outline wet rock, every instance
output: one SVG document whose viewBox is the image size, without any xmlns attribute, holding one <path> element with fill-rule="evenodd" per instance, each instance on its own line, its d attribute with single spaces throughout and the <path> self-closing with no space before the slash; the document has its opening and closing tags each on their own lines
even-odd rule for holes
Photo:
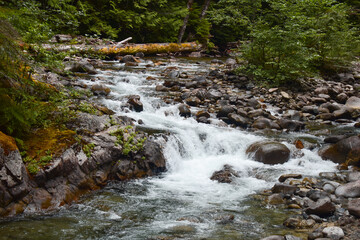
<svg viewBox="0 0 360 240">
<path fill-rule="evenodd" d="M 172 70 L 174 71 L 170 71 L 166 76 L 167 78 L 174 79 L 179 77 L 180 75 L 180 71 L 176 70 Z"/>
<path fill-rule="evenodd" d="M 360 197 L 360 180 L 358 180 L 353 182 L 352 182 L 342 185 L 337 188 L 335 192 L 336 196 L 341 197 L 349 198 L 353 198 Z"/>
<path fill-rule="evenodd" d="M 303 122 L 291 120 L 285 119 L 279 119 L 277 123 L 279 124 L 281 128 L 290 130 L 291 131 L 299 131 L 304 128 L 305 124 Z"/>
<path fill-rule="evenodd" d="M 319 114 L 319 111 L 317 106 L 305 106 L 302 108 L 302 112 L 307 113 L 309 113 L 315 115 Z"/>
<path fill-rule="evenodd" d="M 131 62 L 134 63 L 139 62 L 133 55 L 126 55 L 122 57 L 119 61 L 121 63 L 127 63 Z"/>
<path fill-rule="evenodd" d="M 201 100 L 197 97 L 190 97 L 186 99 L 185 98 L 185 102 L 190 106 L 195 106 L 195 107 L 199 105 L 201 102 Z"/>
<path fill-rule="evenodd" d="M 253 98 L 252 98 L 248 100 L 247 104 L 251 107 L 254 107 L 252 108 L 256 109 L 261 107 L 261 105 L 258 101 L 257 99 Z"/>
<path fill-rule="evenodd" d="M 277 183 L 271 188 L 272 193 L 281 193 L 285 195 L 293 195 L 299 188 L 297 186 L 286 184 L 281 183 Z"/>
<path fill-rule="evenodd" d="M 140 100 L 140 96 L 138 95 L 133 95 L 129 97 L 128 102 L 136 112 L 139 112 L 143 111 L 143 105 Z"/>
<path fill-rule="evenodd" d="M 144 152 L 145 159 L 144 161 L 151 171 L 151 175 L 155 175 L 165 171 L 166 169 L 166 161 L 161 147 L 159 143 L 153 141 L 147 140 L 146 142 L 145 140 L 144 148 L 143 152 Z"/>
<path fill-rule="evenodd" d="M 232 182 L 234 177 L 239 177 L 238 173 L 229 165 L 224 165 L 222 170 L 216 171 L 214 172 L 210 178 L 211 180 L 215 180 L 221 183 L 230 183 Z"/>
<path fill-rule="evenodd" d="M 146 55 L 142 52 L 137 52 L 135 55 L 135 57 L 140 58 L 144 58 L 145 56 Z"/>
<path fill-rule="evenodd" d="M 327 146 L 325 147 L 319 151 L 319 155 L 325 160 L 330 160 L 336 163 L 346 163 L 350 165 L 358 165 L 360 160 L 360 137 L 358 136 L 354 136 L 341 140 L 333 145 Z"/>
<path fill-rule="evenodd" d="M 197 120 L 198 119 L 202 117 L 206 118 L 206 119 L 210 118 L 210 114 L 208 112 L 204 111 L 198 111 L 195 116 L 196 116 Z"/>
<path fill-rule="evenodd" d="M 336 182 L 327 182 L 323 184 L 322 189 L 326 192 L 332 194 L 334 193 L 336 189 L 340 184 Z"/>
<path fill-rule="evenodd" d="M 180 226 L 175 226 L 169 229 L 168 231 L 175 234 L 183 234 L 196 232 L 196 228 L 194 226 L 188 225 L 178 225 Z"/>
<path fill-rule="evenodd" d="M 210 99 L 214 99 L 216 100 L 222 97 L 222 93 L 217 90 L 213 89 L 209 89 L 211 90 L 207 91 L 206 98 Z"/>
<path fill-rule="evenodd" d="M 335 135 L 327 137 L 324 140 L 325 143 L 336 143 L 346 138 L 346 136 L 344 135 Z"/>
<path fill-rule="evenodd" d="M 336 209 L 334 204 L 332 203 L 330 199 L 326 198 L 322 199 L 321 199 L 316 202 L 310 202 L 309 205 L 309 207 L 304 211 L 308 214 L 313 214 L 317 215 L 321 217 L 325 217 L 333 215 Z"/>
<path fill-rule="evenodd" d="M 281 175 L 278 180 L 280 182 L 285 182 L 287 179 L 292 178 L 297 179 L 301 179 L 302 177 L 302 175 L 300 174 L 283 174 L 285 175 Z"/>
<path fill-rule="evenodd" d="M 257 142 L 251 145 L 250 145 L 246 151 L 247 154 L 253 154 L 253 158 L 257 161 L 267 164 L 280 164 L 284 163 L 288 161 L 290 157 L 290 150 L 283 144 L 275 142 Z"/>
<path fill-rule="evenodd" d="M 275 129 L 280 130 L 281 128 L 278 124 L 266 118 L 262 117 L 256 119 L 252 125 L 251 126 L 252 128 L 261 129 Z"/>
<path fill-rule="evenodd" d="M 95 94 L 93 95 L 101 95 L 105 96 L 109 95 L 111 91 L 110 88 L 109 88 L 104 85 L 98 84 L 96 84 L 91 87 L 91 91 Z"/>
<path fill-rule="evenodd" d="M 328 227 L 324 228 L 322 232 L 324 235 L 324 236 L 329 238 L 333 240 L 339 240 L 343 238 L 344 237 L 344 233 L 342 229 L 339 227 L 333 226 L 335 227 Z"/>
<path fill-rule="evenodd" d="M 189 117 L 191 116 L 191 112 L 189 106 L 188 106 L 184 104 L 180 104 L 178 108 L 179 110 L 179 115 L 183 117 Z"/>
<path fill-rule="evenodd" d="M 328 193 L 323 191 L 317 190 L 311 189 L 313 190 L 310 190 L 307 194 L 307 198 L 308 196 L 311 200 L 315 201 L 319 201 L 317 200 L 327 198 L 329 197 L 329 194 Z"/>
<path fill-rule="evenodd" d="M 234 221 L 235 216 L 232 214 L 227 214 L 225 215 L 221 215 L 216 217 L 215 219 L 218 224 L 228 224 Z"/>
<path fill-rule="evenodd" d="M 268 203 L 272 205 L 276 205 L 283 204 L 285 203 L 284 197 L 283 199 L 283 194 L 276 193 L 271 195 L 268 198 Z"/>
<path fill-rule="evenodd" d="M 336 119 L 352 119 L 351 113 L 350 113 L 348 109 L 344 108 L 341 108 L 341 109 L 334 111 L 332 114 L 335 120 Z"/>
<path fill-rule="evenodd" d="M 236 110 L 231 106 L 223 106 L 219 111 L 217 114 L 218 119 L 219 118 L 224 117 L 228 117 L 229 114 L 234 112 Z"/>
<path fill-rule="evenodd" d="M 349 212 L 349 213 L 358 218 L 360 218 L 360 198 L 355 199 L 349 200 L 347 209 Z"/>
<path fill-rule="evenodd" d="M 229 115 L 228 113 L 228 117 L 231 123 L 241 127 L 246 128 L 248 124 L 249 120 L 247 119 L 246 118 L 234 113 L 230 113 Z"/>
</svg>

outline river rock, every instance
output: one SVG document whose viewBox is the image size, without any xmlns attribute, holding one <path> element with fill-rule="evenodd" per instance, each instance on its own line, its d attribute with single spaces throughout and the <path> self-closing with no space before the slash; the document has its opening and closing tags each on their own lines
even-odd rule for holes
<svg viewBox="0 0 360 240">
<path fill-rule="evenodd" d="M 54 36 L 51 40 L 52 41 L 54 41 L 58 43 L 65 43 L 69 42 L 74 38 L 70 35 L 62 34 L 58 34 Z"/>
<path fill-rule="evenodd" d="M 246 128 L 248 124 L 249 120 L 246 118 L 234 113 L 230 113 L 229 115 L 228 113 L 228 117 L 231 123 L 241 127 Z"/>
<path fill-rule="evenodd" d="M 358 218 L 360 218 L 360 198 L 355 199 L 349 200 L 347 210 L 348 208 L 349 213 L 357 217 Z"/>
<path fill-rule="evenodd" d="M 232 182 L 234 177 L 239 177 L 238 173 L 229 165 L 224 165 L 222 170 L 216 171 L 214 172 L 210 178 L 211 180 L 215 180 L 221 183 L 230 183 Z"/>
<path fill-rule="evenodd" d="M 300 174 L 283 174 L 285 175 L 281 175 L 278 180 L 280 182 L 284 182 L 288 179 L 290 178 L 301 179 L 302 177 L 302 175 Z"/>
<path fill-rule="evenodd" d="M 284 144 L 275 142 L 257 142 L 251 145 L 250 145 L 246 151 L 247 154 L 253 154 L 253 158 L 257 161 L 267 164 L 282 164 L 288 161 L 290 157 L 290 151 Z"/>
<path fill-rule="evenodd" d="M 146 166 L 151 170 L 151 175 L 155 175 L 165 171 L 166 169 L 166 161 L 161 147 L 160 144 L 154 141 L 150 140 L 146 140 L 144 144 L 144 148 L 143 150 L 145 158 L 144 162 L 145 162 Z"/>
<path fill-rule="evenodd" d="M 146 55 L 142 52 L 137 52 L 135 55 L 135 57 L 140 58 L 144 58 L 145 56 Z"/>
<path fill-rule="evenodd" d="M 227 106 L 223 106 L 219 111 L 217 114 L 218 119 L 219 118 L 224 117 L 228 117 L 228 114 L 232 113 L 236 110 L 231 106 L 225 105 Z"/>
<path fill-rule="evenodd" d="M 335 192 L 336 196 L 340 197 L 353 198 L 360 197 L 360 180 L 359 180 L 352 182 L 342 185 L 337 188 Z"/>
<path fill-rule="evenodd" d="M 188 106 L 184 104 L 180 104 L 178 108 L 179 110 L 179 115 L 183 117 L 189 117 L 191 116 L 191 112 L 189 106 Z"/>
<path fill-rule="evenodd" d="M 319 152 L 319 155 L 325 160 L 330 160 L 336 163 L 346 163 L 350 165 L 358 165 L 360 161 L 360 137 L 358 136 L 353 136 L 348 138 L 341 140 L 335 144 L 322 148 Z"/>
<path fill-rule="evenodd" d="M 129 97 L 128 102 L 136 112 L 140 112 L 143 111 L 143 105 L 141 101 L 140 100 L 140 96 L 138 95 L 133 95 Z"/>
<path fill-rule="evenodd" d="M 283 194 L 277 193 L 273 194 L 268 197 L 268 203 L 271 205 L 275 205 L 284 204 L 285 202 Z"/>
<path fill-rule="evenodd" d="M 271 235 L 273 236 L 269 236 L 265 238 L 260 239 L 262 240 L 286 240 L 284 236 L 276 235 Z"/>
<path fill-rule="evenodd" d="M 349 98 L 346 102 L 345 106 L 351 109 L 360 109 L 360 98 L 353 96 Z"/>
<path fill-rule="evenodd" d="M 310 202 L 309 205 L 309 207 L 304 211 L 308 214 L 313 214 L 317 215 L 321 217 L 325 217 L 333 215 L 336 209 L 334 204 L 333 204 L 329 198 L 323 198 L 325 199 L 321 199 L 316 202 Z"/>
<path fill-rule="evenodd" d="M 322 232 L 325 236 L 326 237 L 330 238 L 332 240 L 339 240 L 343 238 L 344 237 L 344 233 L 342 229 L 339 227 L 334 226 L 332 227 L 328 227 L 324 228 Z"/>
<path fill-rule="evenodd" d="M 186 99 L 185 98 L 185 102 L 190 106 L 195 106 L 195 107 L 199 105 L 201 102 L 201 101 L 198 97 L 192 96 L 194 97 L 190 97 Z"/>
<path fill-rule="evenodd" d="M 110 88 L 106 87 L 105 85 L 99 84 L 95 84 L 91 87 L 91 91 L 95 94 L 93 95 L 101 95 L 105 96 L 109 95 L 111 91 Z"/>
<path fill-rule="evenodd" d="M 346 177 L 346 178 L 348 182 L 352 182 L 355 181 L 360 180 L 360 172 L 358 171 L 352 171 L 354 172 L 349 172 Z"/>
<path fill-rule="evenodd" d="M 277 183 L 271 188 L 272 193 L 281 193 L 285 195 L 291 195 L 295 193 L 299 188 L 297 186 L 286 184 L 281 183 Z"/>
<path fill-rule="evenodd" d="M 70 62 L 66 63 L 65 70 L 65 71 L 78 72 L 83 73 L 96 74 L 97 72 L 92 64 L 89 63 L 86 59 L 82 59 L 82 60 L 75 62 Z"/>
<path fill-rule="evenodd" d="M 263 117 L 259 117 L 259 118 L 255 120 L 253 124 L 251 126 L 252 128 L 261 129 L 275 129 L 280 130 L 281 128 L 278 124 L 268 119 Z"/>
<path fill-rule="evenodd" d="M 279 119 L 277 123 L 279 124 L 281 128 L 290 130 L 291 131 L 299 131 L 304 128 L 304 124 L 305 125 L 303 122 L 291 120 L 285 119 Z"/>
<path fill-rule="evenodd" d="M 136 62 L 140 62 L 132 55 L 126 55 L 122 57 L 119 61 L 121 63 L 126 63 L 131 62 L 135 63 Z"/>
</svg>

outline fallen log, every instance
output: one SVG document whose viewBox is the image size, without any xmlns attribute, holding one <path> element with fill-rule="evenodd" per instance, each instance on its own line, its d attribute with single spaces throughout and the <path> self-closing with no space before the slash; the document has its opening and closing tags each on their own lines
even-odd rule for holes
<svg viewBox="0 0 360 240">
<path fill-rule="evenodd" d="M 42 45 L 46 50 L 50 50 L 62 52 L 73 51 L 83 53 L 89 53 L 107 55 L 122 55 L 135 54 L 138 52 L 142 52 L 147 55 L 152 55 L 160 53 L 190 52 L 199 51 L 202 45 L 195 42 L 191 42 L 187 43 L 183 43 L 179 44 L 175 43 L 159 43 L 137 44 L 132 44 L 120 45 L 117 43 L 110 45 L 90 45 L 80 44 L 76 45 L 60 44 L 44 44 Z M 128 39 L 122 40 L 124 41 Z"/>
</svg>

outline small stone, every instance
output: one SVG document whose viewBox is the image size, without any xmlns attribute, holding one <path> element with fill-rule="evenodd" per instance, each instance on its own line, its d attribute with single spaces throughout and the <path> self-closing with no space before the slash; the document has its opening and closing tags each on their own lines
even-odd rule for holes
<svg viewBox="0 0 360 240">
<path fill-rule="evenodd" d="M 330 216 L 335 212 L 335 205 L 327 198 L 323 198 L 325 199 L 320 199 L 316 202 L 310 202 L 309 207 L 305 210 L 307 214 L 313 214 L 317 215 L 321 217 Z"/>
<path fill-rule="evenodd" d="M 283 174 L 285 175 L 281 175 L 278 180 L 280 181 L 278 182 L 285 182 L 285 180 L 287 180 L 289 178 L 301 179 L 302 177 L 302 175 L 300 174 Z"/>
<path fill-rule="evenodd" d="M 328 237 L 333 240 L 339 240 L 344 237 L 344 233 L 342 229 L 339 227 L 333 226 L 335 227 L 327 227 L 322 230 L 324 231 L 322 231 L 326 238 L 327 237 Z"/>
<path fill-rule="evenodd" d="M 360 218 L 360 198 L 356 198 L 358 199 L 353 199 L 348 202 L 348 206 L 347 208 L 350 214 L 351 214 L 357 217 L 358 218 Z"/>
<path fill-rule="evenodd" d="M 353 198 L 360 197 L 360 180 L 358 180 L 353 182 L 352 182 L 342 185 L 337 188 L 335 192 L 336 196 L 341 197 L 349 198 Z"/>
<path fill-rule="evenodd" d="M 265 238 L 260 239 L 262 240 L 284 240 L 286 239 L 282 236 L 278 235 L 271 235 L 273 236 L 269 236 Z"/>
<path fill-rule="evenodd" d="M 284 195 L 278 193 L 270 195 L 268 199 L 268 203 L 271 205 L 277 205 L 285 203 L 285 199 L 284 201 L 283 196 Z"/>
<path fill-rule="evenodd" d="M 298 189 L 298 187 L 286 184 L 283 184 L 277 183 L 272 187 L 271 191 L 274 193 L 290 194 L 291 195 L 295 193 Z"/>
<path fill-rule="evenodd" d="M 286 99 L 290 99 L 291 97 L 289 94 L 283 91 L 280 92 L 280 93 L 282 97 Z"/>
</svg>

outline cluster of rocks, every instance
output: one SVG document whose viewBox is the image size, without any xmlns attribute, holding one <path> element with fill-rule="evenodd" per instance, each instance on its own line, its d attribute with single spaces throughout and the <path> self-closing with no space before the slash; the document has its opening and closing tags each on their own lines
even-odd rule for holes
<svg viewBox="0 0 360 240">
<path fill-rule="evenodd" d="M 286 208 L 291 210 L 294 215 L 285 220 L 283 224 L 289 228 L 300 230 L 301 229 L 306 229 L 310 232 L 307 239 L 311 240 L 316 239 L 360 239 L 360 230 L 352 227 L 359 224 L 360 212 L 360 174 L 357 170 L 337 173 L 331 172 L 326 172 L 320 173 L 319 178 L 304 177 L 298 174 L 289 174 L 280 176 L 279 183 L 276 183 L 268 194 L 266 202 L 270 205 L 281 205 Z M 264 239 L 285 239 L 281 236 L 266 238 Z"/>
<path fill-rule="evenodd" d="M 327 124 L 331 121 L 342 123 L 360 122 L 360 100 L 358 90 L 359 84 L 354 84 L 360 77 L 360 73 L 350 74 L 339 74 L 339 81 L 327 81 L 320 79 L 308 79 L 304 84 L 303 91 L 294 92 L 288 89 L 273 88 L 269 89 L 257 87 L 245 76 L 236 75 L 233 70 L 227 70 L 236 66 L 236 61 L 228 59 L 225 63 L 214 58 L 213 62 L 214 68 L 205 75 L 192 77 L 176 68 L 170 67 L 164 71 L 165 80 L 163 84 L 156 87 L 156 91 L 169 92 L 164 100 L 168 102 L 179 102 L 183 104 L 179 109 L 182 116 L 194 116 L 199 122 L 210 123 L 209 117 L 218 118 L 231 125 L 255 130 L 266 129 L 297 131 L 303 130 L 307 123 L 312 122 Z"/>
</svg>

